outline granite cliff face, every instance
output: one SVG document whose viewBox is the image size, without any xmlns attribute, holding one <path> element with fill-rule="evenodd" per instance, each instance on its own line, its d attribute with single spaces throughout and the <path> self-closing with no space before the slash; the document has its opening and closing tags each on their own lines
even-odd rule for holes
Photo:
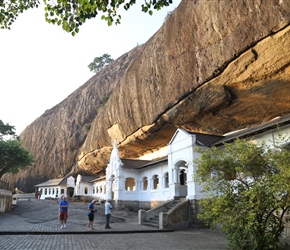
<svg viewBox="0 0 290 250">
<path fill-rule="evenodd" d="M 14 176 L 6 176 L 12 185 L 19 187 L 25 191 L 31 191 L 34 184 L 51 178 L 55 178 L 82 171 L 96 173 L 106 167 L 114 139 L 118 140 L 121 157 L 128 158 L 135 158 L 147 152 L 153 151 L 167 144 L 178 127 L 193 131 L 220 135 L 230 131 L 239 129 L 290 113 L 290 1 L 284 0 L 262 2 L 257 0 L 223 1 L 183 1 L 154 36 L 144 44 L 123 55 L 93 77 L 59 104 L 47 111 L 26 128 L 21 135 L 25 147 L 35 155 L 35 166 Z"/>
</svg>

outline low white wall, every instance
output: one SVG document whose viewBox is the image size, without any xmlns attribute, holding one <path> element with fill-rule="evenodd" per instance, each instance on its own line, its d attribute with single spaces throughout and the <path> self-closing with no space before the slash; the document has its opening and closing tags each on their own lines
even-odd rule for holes
<svg viewBox="0 0 290 250">
<path fill-rule="evenodd" d="M 1 189 L 0 190 L 0 212 L 2 213 L 10 211 L 12 207 L 12 191 Z"/>
</svg>

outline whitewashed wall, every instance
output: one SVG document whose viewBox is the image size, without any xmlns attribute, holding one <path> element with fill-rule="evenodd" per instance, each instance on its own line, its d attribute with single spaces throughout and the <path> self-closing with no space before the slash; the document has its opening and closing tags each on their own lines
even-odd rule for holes
<svg viewBox="0 0 290 250">
<path fill-rule="evenodd" d="M 81 181 L 79 184 L 79 195 L 84 196 L 92 196 L 100 200 L 105 200 L 108 196 L 107 192 L 114 191 L 114 198 L 121 201 L 139 201 L 143 202 L 150 201 L 167 201 L 177 196 L 181 196 L 185 195 L 187 199 L 191 200 L 196 199 L 198 200 L 206 196 L 202 191 L 202 186 L 195 181 L 196 167 L 194 160 L 201 156 L 195 151 L 196 144 L 196 136 L 178 128 L 168 146 L 168 161 L 162 161 L 142 169 L 127 169 L 122 163 L 119 157 L 119 153 L 116 144 L 112 152 L 110 162 L 113 166 L 108 165 L 106 178 L 97 180 L 93 183 L 89 183 Z M 49 186 L 45 187 L 40 187 L 42 191 L 41 199 L 58 197 L 63 193 L 67 195 L 68 189 L 74 188 L 76 191 L 75 181 L 73 177 L 69 177 L 67 181 L 67 185 L 53 187 Z M 259 134 L 252 138 L 254 142 L 259 143 L 263 141 L 270 145 L 279 138 L 279 134 L 283 134 L 289 141 L 290 129 L 287 124 L 286 128 L 281 126 L 279 130 L 275 129 Z M 182 169 L 186 174 L 185 185 L 181 185 L 179 176 Z M 154 189 L 154 176 L 158 176 L 158 187 Z M 147 189 L 142 188 L 144 185 L 143 178 L 147 177 Z M 115 179 L 110 183 L 112 174 Z M 168 183 L 166 183 L 166 173 L 168 176 Z"/>
<path fill-rule="evenodd" d="M 107 192 L 106 185 L 106 181 L 107 180 L 103 179 L 101 180 L 100 180 L 92 184 L 92 189 L 90 189 L 91 193 L 90 191 L 91 196 L 95 197 L 98 200 L 104 200 L 106 199 L 105 195 L 106 197 L 106 190 Z"/>
<path fill-rule="evenodd" d="M 159 164 L 158 166 L 150 167 L 144 169 L 138 170 L 123 169 L 122 174 L 123 172 L 122 185 L 122 192 L 120 192 L 119 200 L 143 201 L 157 200 L 162 201 L 167 201 L 169 193 L 169 188 L 164 187 L 164 177 L 163 179 L 164 174 L 168 172 L 168 167 L 166 163 L 164 164 Z M 126 189 L 126 178 L 132 178 L 136 181 L 133 189 Z M 155 177 L 158 176 L 158 186 L 155 190 L 153 185 L 154 183 L 153 177 Z M 147 177 L 147 189 L 144 189 L 143 178 Z"/>
</svg>

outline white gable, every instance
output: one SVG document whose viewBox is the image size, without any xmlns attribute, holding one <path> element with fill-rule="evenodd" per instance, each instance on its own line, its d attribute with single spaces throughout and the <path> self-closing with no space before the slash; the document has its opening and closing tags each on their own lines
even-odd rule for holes
<svg viewBox="0 0 290 250">
<path fill-rule="evenodd" d="M 184 130 L 179 128 L 175 133 L 169 143 L 170 146 L 170 144 L 174 144 L 174 143 L 182 141 L 186 139 L 190 136 L 190 134 Z"/>
<path fill-rule="evenodd" d="M 191 151 L 193 146 L 194 145 L 196 144 L 196 135 L 192 134 L 189 133 L 184 130 L 179 128 L 174 135 L 170 141 L 168 145 L 168 155 L 174 152 L 176 153 L 181 151 L 182 150 L 188 150 L 189 147 Z"/>
<path fill-rule="evenodd" d="M 75 185 L 75 178 L 72 176 L 71 176 L 67 178 L 67 186 L 70 187 L 74 187 Z"/>
</svg>

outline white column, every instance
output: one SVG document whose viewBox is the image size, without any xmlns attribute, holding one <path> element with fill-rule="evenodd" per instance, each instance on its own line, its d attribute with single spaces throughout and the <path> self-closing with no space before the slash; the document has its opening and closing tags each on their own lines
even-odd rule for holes
<svg viewBox="0 0 290 250">
<path fill-rule="evenodd" d="M 109 179 L 106 183 L 107 187 L 106 192 L 106 199 L 112 199 L 112 179 Z"/>
<path fill-rule="evenodd" d="M 179 168 L 176 167 L 173 169 L 174 173 L 173 171 L 174 179 L 173 183 L 176 184 L 174 183 L 179 183 L 180 182 L 179 179 L 179 175 L 178 171 L 179 173 Z"/>
</svg>

